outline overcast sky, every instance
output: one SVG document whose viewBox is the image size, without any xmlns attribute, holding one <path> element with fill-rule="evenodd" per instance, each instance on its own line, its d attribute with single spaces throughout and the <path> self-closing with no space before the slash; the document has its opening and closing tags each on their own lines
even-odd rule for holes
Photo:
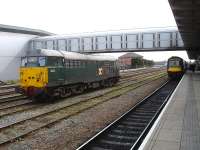
<svg viewBox="0 0 200 150">
<path fill-rule="evenodd" d="M 142 28 L 157 27 L 176 26 L 174 18 L 167 0 L 16 0 L 2 0 L 0 10 L 0 23 L 2 24 L 19 26 L 40 29 L 54 33 L 61 34 L 66 34 L 88 32 L 104 31 L 115 30 L 127 29 Z M 149 53 L 140 53 L 146 58 L 156 60 L 165 60 L 172 55 L 178 55 L 187 60 L 187 56 L 186 52 L 165 52 L 153 53 L 147 52 Z"/>
</svg>

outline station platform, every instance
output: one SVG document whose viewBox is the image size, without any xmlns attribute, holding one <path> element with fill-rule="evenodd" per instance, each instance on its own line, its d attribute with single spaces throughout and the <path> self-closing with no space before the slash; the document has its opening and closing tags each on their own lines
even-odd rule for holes
<svg viewBox="0 0 200 150">
<path fill-rule="evenodd" d="M 139 149 L 142 150 L 200 150 L 200 72 L 193 73 L 188 71 L 184 76 L 164 108 L 148 134 Z"/>
</svg>

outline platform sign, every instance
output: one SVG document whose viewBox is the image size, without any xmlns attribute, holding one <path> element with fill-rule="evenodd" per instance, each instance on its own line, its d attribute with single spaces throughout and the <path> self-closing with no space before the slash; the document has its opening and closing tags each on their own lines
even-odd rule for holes
<svg viewBox="0 0 200 150">
<path fill-rule="evenodd" d="M 107 40 L 106 36 L 97 36 L 96 39 L 96 49 L 99 50 L 103 50 L 107 49 Z"/>
<path fill-rule="evenodd" d="M 129 49 L 138 48 L 138 35 L 136 34 L 127 34 L 126 37 L 126 47 Z"/>
<path fill-rule="evenodd" d="M 73 39 L 69 39 L 69 51 L 71 51 L 78 52 L 80 49 L 80 44 L 79 40 L 80 42 L 79 38 L 71 38 Z"/>
<path fill-rule="evenodd" d="M 143 37 L 142 42 L 143 47 L 141 48 L 154 48 L 154 34 L 152 33 L 145 33 L 141 36 Z"/>
<path fill-rule="evenodd" d="M 120 35 L 111 35 L 111 48 L 114 49 L 121 49 L 122 47 L 122 36 Z"/>
<path fill-rule="evenodd" d="M 82 39 L 83 49 L 84 50 L 93 50 L 93 41 L 92 37 L 85 37 Z"/>
</svg>

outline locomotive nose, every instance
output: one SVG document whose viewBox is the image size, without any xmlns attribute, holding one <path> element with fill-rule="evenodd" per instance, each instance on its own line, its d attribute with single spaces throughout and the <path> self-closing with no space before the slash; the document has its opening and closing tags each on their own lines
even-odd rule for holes
<svg viewBox="0 0 200 150">
<path fill-rule="evenodd" d="M 44 87 L 47 83 L 48 81 L 47 68 L 36 67 L 34 68 L 22 68 L 20 71 L 20 85 L 23 87 L 27 87 L 25 88 L 31 87 L 35 87 L 39 88 Z"/>
</svg>

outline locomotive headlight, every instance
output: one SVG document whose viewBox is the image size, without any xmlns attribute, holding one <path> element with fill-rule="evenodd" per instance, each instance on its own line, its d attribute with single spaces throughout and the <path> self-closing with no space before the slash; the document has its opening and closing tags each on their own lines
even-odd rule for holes
<svg viewBox="0 0 200 150">
<path fill-rule="evenodd" d="M 55 69 L 50 69 L 50 72 L 55 72 Z"/>
</svg>

